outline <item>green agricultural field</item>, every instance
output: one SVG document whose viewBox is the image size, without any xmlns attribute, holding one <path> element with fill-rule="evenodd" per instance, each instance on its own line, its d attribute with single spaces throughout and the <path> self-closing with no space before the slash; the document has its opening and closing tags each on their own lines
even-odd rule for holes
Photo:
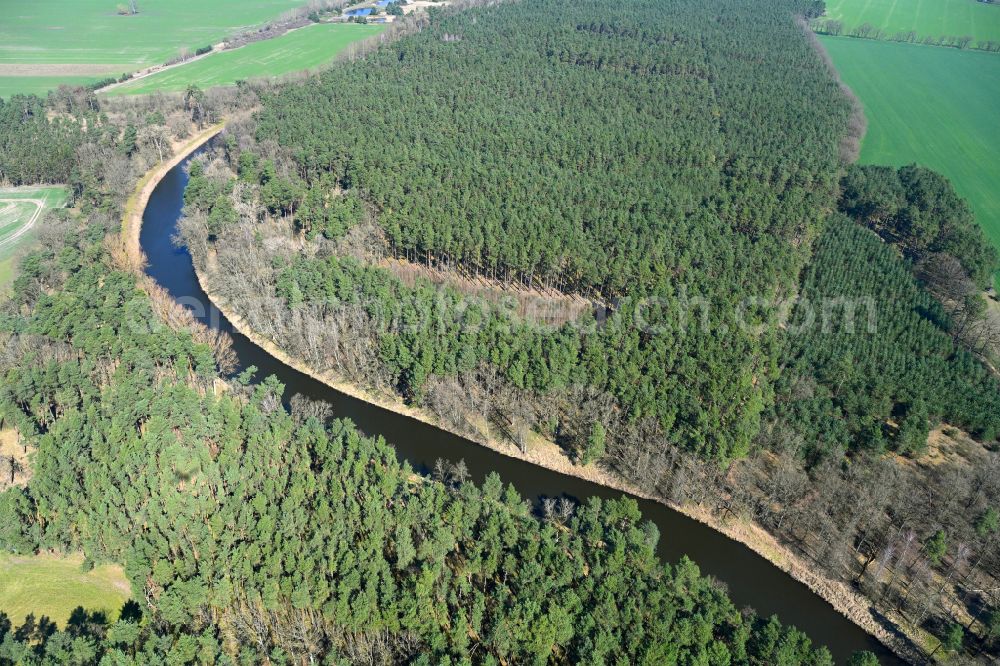
<svg viewBox="0 0 1000 666">
<path fill-rule="evenodd" d="M 238 49 L 226 51 L 143 78 L 112 89 L 108 94 L 143 94 L 159 91 L 180 91 L 192 83 L 202 88 L 232 84 L 241 79 L 281 76 L 288 73 L 322 67 L 351 44 L 379 33 L 384 29 L 384 25 L 340 24 L 315 24 L 288 33 L 278 38 L 253 43 Z"/>
<path fill-rule="evenodd" d="M 34 231 L 43 211 L 47 208 L 61 207 L 65 204 L 68 195 L 64 188 L 56 186 L 40 187 L 0 188 L 0 290 L 4 289 L 12 278 L 15 255 L 18 249 L 30 242 L 34 235 Z"/>
<path fill-rule="evenodd" d="M 116 619 L 122 606 L 130 597 L 130 587 L 120 567 L 107 565 L 96 567 L 87 573 L 82 570 L 83 556 L 58 557 L 50 555 L 24 556 L 0 554 L 0 611 L 5 612 L 15 626 L 22 622 L 27 614 L 32 613 L 38 618 L 44 615 L 56 622 L 60 629 L 64 628 L 72 610 L 79 605 L 90 611 L 103 610 L 112 621 Z"/>
<path fill-rule="evenodd" d="M 826 17 L 844 22 L 845 33 L 864 23 L 868 23 L 889 33 L 915 31 L 919 37 L 934 36 L 971 36 L 976 41 L 992 40 L 1000 42 L 1000 3 L 989 4 L 972 0 L 826 0 Z"/>
<path fill-rule="evenodd" d="M 38 76 L 0 76 L 0 98 L 6 99 L 15 94 L 35 94 L 43 97 L 50 91 L 61 85 L 84 86 L 100 80 L 105 77 L 99 76 L 70 76 L 60 77 Z"/>
<path fill-rule="evenodd" d="M 117 4 L 128 4 L 123 0 L 0 0 L 0 98 L 18 92 L 38 92 L 46 77 L 50 88 L 62 83 L 80 83 L 82 78 L 92 81 L 166 61 L 185 48 L 191 50 L 220 41 L 229 34 L 267 21 L 306 3 L 302 0 L 138 0 L 139 14 L 121 17 L 116 10 Z"/>
<path fill-rule="evenodd" d="M 821 37 L 841 76 L 863 103 L 869 129 L 862 145 L 861 159 L 863 163 L 902 165 L 914 162 L 937 170 L 952 180 L 957 191 L 968 200 L 990 239 L 1000 249 L 1000 130 L 1000 55 L 935 47 L 847 38 Z"/>
</svg>

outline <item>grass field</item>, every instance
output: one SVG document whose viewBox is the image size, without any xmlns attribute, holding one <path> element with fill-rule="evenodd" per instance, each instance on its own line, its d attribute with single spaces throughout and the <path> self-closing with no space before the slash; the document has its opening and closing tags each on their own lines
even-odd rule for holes
<svg viewBox="0 0 1000 666">
<path fill-rule="evenodd" d="M 63 629 L 72 610 L 80 605 L 89 610 L 104 610 L 111 620 L 115 620 L 124 602 L 130 598 L 130 586 L 119 566 L 100 566 L 86 573 L 81 570 L 82 555 L 63 557 L 44 555 L 28 557 L 0 554 L 0 610 L 8 615 L 14 625 L 19 625 L 27 614 L 34 613 L 37 618 L 46 615 Z"/>
<path fill-rule="evenodd" d="M 227 35 L 277 17 L 288 10 L 306 4 L 302 0 L 138 0 L 139 14 L 132 16 L 119 16 L 116 11 L 117 5 L 125 0 L 0 0 L 0 97 L 8 97 L 15 92 L 38 91 L 43 84 L 40 78 L 50 78 L 50 86 L 86 75 L 93 80 L 163 62 L 176 55 L 183 47 L 191 50 L 220 41 Z"/>
<path fill-rule="evenodd" d="M 4 289 L 12 278 L 15 255 L 18 249 L 30 242 L 34 235 L 34 231 L 44 209 L 64 206 L 68 195 L 64 188 L 56 186 L 41 187 L 0 188 L 0 290 Z"/>
<path fill-rule="evenodd" d="M 914 31 L 919 37 L 934 36 L 972 36 L 975 41 L 990 40 L 1000 41 L 1000 3 L 990 4 L 969 0 L 826 0 L 826 14 L 829 18 L 842 21 L 846 32 L 866 22 L 890 33 Z"/>
<path fill-rule="evenodd" d="M 1000 249 L 1000 64 L 1000 55 L 943 48 L 846 38 L 820 37 L 841 75 L 862 102 L 868 122 L 868 131 L 862 146 L 861 161 L 865 163 L 903 165 L 915 162 L 939 171 L 951 179 L 957 191 L 969 201 L 980 223 L 993 243 Z"/>
<path fill-rule="evenodd" d="M 60 85 L 84 86 L 104 78 L 100 76 L 71 76 L 61 77 L 39 76 L 0 76 L 0 98 L 8 99 L 12 95 L 16 93 L 23 94 L 32 94 L 43 96 Z"/>
<path fill-rule="evenodd" d="M 253 43 L 238 49 L 220 52 L 199 60 L 142 78 L 111 90 L 108 94 L 142 94 L 158 91 L 180 91 L 193 83 L 203 88 L 234 84 L 237 80 L 278 76 L 297 71 L 318 68 L 330 62 L 335 55 L 353 43 L 379 33 L 384 29 L 384 25 L 338 24 L 315 24 L 288 33 L 278 38 Z"/>
</svg>

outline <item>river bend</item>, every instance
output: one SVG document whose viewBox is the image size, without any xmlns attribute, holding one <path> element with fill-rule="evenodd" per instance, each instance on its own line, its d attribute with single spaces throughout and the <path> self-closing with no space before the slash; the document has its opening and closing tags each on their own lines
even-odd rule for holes
<svg viewBox="0 0 1000 666">
<path fill-rule="evenodd" d="M 190 308 L 203 323 L 230 333 L 241 367 L 257 366 L 259 378 L 273 374 L 286 386 L 286 399 L 297 393 L 331 403 L 335 416 L 351 418 L 366 435 L 382 435 L 415 470 L 428 471 L 436 459 L 465 460 L 472 479 L 480 483 L 491 470 L 497 472 L 505 483 L 512 483 L 523 496 L 537 502 L 542 497 L 567 497 L 579 502 L 591 496 L 618 498 L 624 493 L 499 454 L 465 439 L 413 419 L 347 396 L 280 362 L 239 333 L 212 304 L 198 283 L 188 251 L 173 244 L 181 212 L 187 177 L 185 160 L 168 172 L 151 195 L 143 216 L 140 244 L 148 259 L 147 273 L 183 305 Z M 815 643 L 825 644 L 841 665 L 855 650 L 869 650 L 878 655 L 882 663 L 902 663 L 883 644 L 839 613 L 818 595 L 747 547 L 697 521 L 656 502 L 637 498 L 643 517 L 655 523 L 661 533 L 657 552 L 664 561 L 674 562 L 685 554 L 698 564 L 702 572 L 723 581 L 737 607 L 751 606 L 762 616 L 777 614 L 784 623 L 793 624 L 808 634 Z"/>
</svg>

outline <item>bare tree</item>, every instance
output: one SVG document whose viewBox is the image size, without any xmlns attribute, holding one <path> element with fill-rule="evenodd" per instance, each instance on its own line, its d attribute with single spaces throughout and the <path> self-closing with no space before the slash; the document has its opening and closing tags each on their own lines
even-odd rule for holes
<svg viewBox="0 0 1000 666">
<path fill-rule="evenodd" d="M 946 253 L 934 253 L 923 258 L 917 266 L 917 276 L 942 303 L 952 320 L 951 334 L 972 351 L 984 357 L 1000 353 L 1000 315 L 990 312 L 978 288 L 957 259 Z"/>
<path fill-rule="evenodd" d="M 555 498 L 545 497 L 542 501 L 542 515 L 548 520 L 553 520 L 557 513 L 557 503 Z"/>
<path fill-rule="evenodd" d="M 263 210 L 257 190 L 250 183 L 240 180 L 234 186 L 230 198 L 234 208 L 239 215 L 242 221 L 257 223 L 263 216 Z"/>
<path fill-rule="evenodd" d="M 557 513 L 561 521 L 564 522 L 568 521 L 572 516 L 575 511 L 576 506 L 573 501 L 565 497 L 561 497 L 558 502 Z"/>
<path fill-rule="evenodd" d="M 957 301 L 976 291 L 975 286 L 969 278 L 961 263 L 951 255 L 943 252 L 929 254 L 923 257 L 916 266 L 916 275 L 936 297 L 944 301 Z"/>
<path fill-rule="evenodd" d="M 173 112 L 166 117 L 166 125 L 172 138 L 176 140 L 182 140 L 190 137 L 190 118 L 182 111 L 178 110 Z"/>
<path fill-rule="evenodd" d="M 12 486 L 15 484 L 16 476 L 24 471 L 24 468 L 19 460 L 13 455 L 4 456 L 0 454 L 0 488 L 5 485 Z"/>
<path fill-rule="evenodd" d="M 804 496 L 808 489 L 808 477 L 799 464 L 789 456 L 781 456 L 771 472 L 765 476 L 765 490 L 768 494 L 772 502 L 777 504 L 774 517 L 768 516 L 774 524 L 775 528 L 780 530 L 785 520 L 793 514 L 793 505 Z"/>
<path fill-rule="evenodd" d="M 138 137 L 141 145 L 154 149 L 160 162 L 164 161 L 164 152 L 169 146 L 169 138 L 166 130 L 163 126 L 157 125 L 148 125 L 143 127 L 139 130 Z"/>
<path fill-rule="evenodd" d="M 230 607 L 226 612 L 228 619 L 227 626 L 231 627 L 236 636 L 237 642 L 248 642 L 254 645 L 260 653 L 265 654 L 271 651 L 269 620 L 269 614 L 259 599 L 249 600 L 245 594 L 238 594 Z"/>
<path fill-rule="evenodd" d="M 301 424 L 306 422 L 309 418 L 315 418 L 321 423 L 325 423 L 332 418 L 334 413 L 332 406 L 328 402 L 320 400 L 315 400 L 307 397 L 297 392 L 290 400 L 291 412 L 297 423 Z"/>
<path fill-rule="evenodd" d="M 436 458 L 432 471 L 432 478 L 439 482 L 446 482 L 448 477 L 448 463 L 442 458 Z"/>
<path fill-rule="evenodd" d="M 884 546 L 879 555 L 876 567 L 872 575 L 873 586 L 876 591 L 883 574 L 889 565 L 894 555 L 896 546 L 892 543 L 889 543 Z"/>
<path fill-rule="evenodd" d="M 451 466 L 450 473 L 450 477 L 453 483 L 457 485 L 464 484 L 469 478 L 469 471 L 464 459 L 460 459 L 459 461 Z"/>
</svg>

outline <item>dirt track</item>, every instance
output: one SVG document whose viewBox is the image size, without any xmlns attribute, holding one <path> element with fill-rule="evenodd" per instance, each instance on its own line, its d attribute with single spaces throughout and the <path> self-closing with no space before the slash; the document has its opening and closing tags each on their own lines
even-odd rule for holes
<svg viewBox="0 0 1000 666">
<path fill-rule="evenodd" d="M 224 50 L 224 42 L 212 45 L 212 50 L 202 54 L 193 56 L 182 61 L 170 64 L 160 64 L 147 67 L 131 73 L 131 77 L 126 80 L 110 84 L 96 90 L 95 93 L 105 93 L 109 91 L 149 76 L 192 63 Z"/>
</svg>

